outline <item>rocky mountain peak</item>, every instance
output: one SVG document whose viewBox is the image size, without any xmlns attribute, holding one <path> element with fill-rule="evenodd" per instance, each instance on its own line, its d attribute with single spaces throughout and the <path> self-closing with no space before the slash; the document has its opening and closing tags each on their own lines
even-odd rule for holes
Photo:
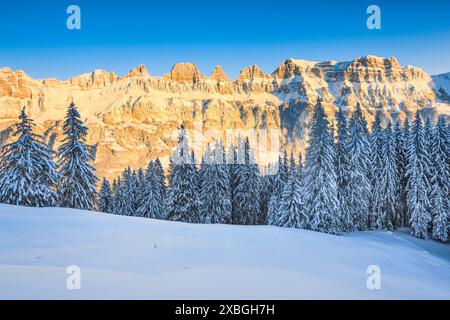
<svg viewBox="0 0 450 320">
<path fill-rule="evenodd" d="M 164 79 L 179 82 L 196 82 L 201 79 L 206 79 L 204 75 L 200 72 L 195 64 L 191 63 L 178 63 L 173 66 L 171 70 L 168 74 L 164 75 Z"/>
<path fill-rule="evenodd" d="M 17 98 L 26 98 L 30 97 L 32 91 L 34 80 L 30 77 L 22 70 L 17 70 L 15 71 L 10 68 L 6 67 L 0 69 L 0 97 L 5 96 L 9 96 Z"/>
<path fill-rule="evenodd" d="M 269 76 L 271 75 L 266 74 L 256 65 L 251 65 L 253 66 L 245 67 L 242 69 L 238 78 L 238 80 L 248 80 L 257 78 L 266 79 L 272 78 Z"/>
<path fill-rule="evenodd" d="M 283 63 L 278 66 L 278 67 L 272 74 L 273 77 L 279 79 L 289 78 L 300 74 L 302 70 L 309 70 L 314 67 L 316 63 L 314 62 L 296 59 L 286 59 Z"/>
<path fill-rule="evenodd" d="M 102 88 L 108 86 L 114 82 L 115 82 L 120 78 L 113 72 L 109 72 L 101 69 L 97 69 L 90 73 L 83 74 L 69 79 L 68 82 L 74 86 L 77 86 L 84 90 L 95 88 Z"/>
<path fill-rule="evenodd" d="M 130 72 L 124 77 L 135 77 L 146 76 L 150 76 L 150 75 L 144 64 L 140 64 L 140 65 L 130 70 Z"/>
<path fill-rule="evenodd" d="M 220 82 L 228 82 L 230 81 L 229 77 L 225 74 L 221 66 L 219 65 L 217 65 L 214 69 L 210 76 L 210 79 L 213 80 Z"/>
</svg>

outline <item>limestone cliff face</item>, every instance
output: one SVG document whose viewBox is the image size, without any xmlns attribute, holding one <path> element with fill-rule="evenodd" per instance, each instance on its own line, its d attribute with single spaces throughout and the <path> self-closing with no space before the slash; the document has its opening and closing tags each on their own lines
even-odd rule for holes
<svg viewBox="0 0 450 320">
<path fill-rule="evenodd" d="M 176 142 L 176 130 L 183 122 L 197 141 L 210 142 L 218 135 L 226 139 L 230 131 L 245 136 L 251 128 L 256 135 L 265 136 L 265 129 L 273 129 L 281 134 L 280 142 L 282 147 L 304 149 L 309 119 L 318 96 L 323 98 L 326 111 L 331 120 L 338 106 L 345 106 L 351 111 L 359 101 L 370 124 L 377 109 L 381 107 L 387 119 L 403 118 L 419 108 L 427 112 L 449 113 L 450 107 L 443 93 L 449 94 L 444 77 L 432 78 L 419 68 L 401 66 L 395 58 L 386 59 L 370 56 L 346 62 L 313 62 L 287 58 L 271 75 L 265 73 L 257 66 L 244 67 L 236 80 L 230 80 L 221 67 L 217 66 L 209 78 L 205 77 L 193 63 L 177 63 L 165 77 L 153 77 L 142 64 L 122 77 L 110 72 L 98 70 L 62 81 L 54 79 L 34 80 L 22 71 L 14 71 L 8 68 L 0 69 L 0 137 L 9 136 L 7 128 L 16 121 L 20 109 L 25 106 L 37 125 L 37 129 L 48 136 L 54 132 L 61 140 L 61 127 L 67 106 L 73 99 L 89 128 L 88 142 L 97 145 L 96 167 L 100 176 L 114 177 L 127 165 L 134 167 L 144 166 L 151 158 L 160 157 L 166 162 Z M 271 161 L 276 155 L 270 155 L 261 160 Z"/>
</svg>

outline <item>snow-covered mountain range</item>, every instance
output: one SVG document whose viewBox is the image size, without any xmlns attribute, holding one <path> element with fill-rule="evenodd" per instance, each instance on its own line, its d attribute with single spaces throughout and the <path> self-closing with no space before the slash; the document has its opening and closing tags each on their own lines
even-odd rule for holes
<svg viewBox="0 0 450 320">
<path fill-rule="evenodd" d="M 308 121 L 317 98 L 322 97 L 327 116 L 331 119 L 338 106 L 345 106 L 352 110 L 359 102 L 369 123 L 373 120 L 376 110 L 381 108 L 387 119 L 404 118 L 419 109 L 425 113 L 442 113 L 450 115 L 450 73 L 432 77 L 419 68 L 410 66 L 402 67 L 396 59 L 367 56 L 350 61 L 342 62 L 331 61 L 315 62 L 287 58 L 272 74 L 266 74 L 256 65 L 243 68 L 238 78 L 232 81 L 218 65 L 208 78 L 192 63 L 175 64 L 171 71 L 162 77 L 151 76 L 144 65 L 138 66 L 122 77 L 112 72 L 97 70 L 65 80 L 49 79 L 33 79 L 23 71 L 6 68 L 0 69 L 0 143 L 10 136 L 9 126 L 16 121 L 20 109 L 25 106 L 37 125 L 39 131 L 49 137 L 54 133 L 60 141 L 62 120 L 68 105 L 73 99 L 89 127 L 89 143 L 97 145 L 96 167 L 100 176 L 115 177 L 125 166 L 139 167 L 145 165 L 149 159 L 159 156 L 166 162 L 176 142 L 174 133 L 183 121 L 186 127 L 203 133 L 212 128 L 224 135 L 226 130 L 240 130 L 253 129 L 257 135 L 264 129 L 275 129 L 281 133 L 281 145 L 300 150 L 304 148 Z M 203 135 L 203 141 L 212 141 L 212 137 Z"/>
</svg>

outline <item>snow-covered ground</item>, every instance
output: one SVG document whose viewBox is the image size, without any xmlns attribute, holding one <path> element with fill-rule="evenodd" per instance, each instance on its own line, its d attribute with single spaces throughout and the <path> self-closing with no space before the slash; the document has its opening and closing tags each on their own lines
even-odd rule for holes
<svg viewBox="0 0 450 320">
<path fill-rule="evenodd" d="M 162 299 L 302 299 L 306 298 L 409 299 L 425 298 L 450 299 L 450 245 L 416 239 L 409 236 L 407 230 L 392 232 L 366 232 L 335 236 L 310 231 L 261 226 L 197 225 L 119 216 L 65 209 L 37 209 L 0 205 L 0 299 L 28 298 L 35 299 L 127 298 Z M 81 269 L 81 290 L 67 290 L 67 266 L 78 265 Z M 371 265 L 376 265 L 381 269 L 381 289 L 368 290 L 366 269 Z"/>
</svg>

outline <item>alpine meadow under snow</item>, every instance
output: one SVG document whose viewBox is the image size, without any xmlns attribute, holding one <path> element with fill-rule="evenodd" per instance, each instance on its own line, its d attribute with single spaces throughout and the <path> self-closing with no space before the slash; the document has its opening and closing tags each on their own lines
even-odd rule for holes
<svg viewBox="0 0 450 320">
<path fill-rule="evenodd" d="M 150 219 L 126 217 L 72 209 L 19 207 L 1 204 L 0 209 L 0 299 L 102 299 L 106 298 L 143 299 L 303 299 L 321 298 L 331 299 L 448 299 L 450 295 L 450 245 L 414 238 L 404 229 L 391 232 L 378 231 L 356 232 L 340 236 L 299 229 L 268 226 L 252 226 L 191 224 Z M 80 290 L 67 290 L 67 266 L 78 265 L 81 271 Z M 371 275 L 366 270 L 373 265 L 380 267 L 380 289 L 368 290 L 367 282 Z"/>
</svg>

